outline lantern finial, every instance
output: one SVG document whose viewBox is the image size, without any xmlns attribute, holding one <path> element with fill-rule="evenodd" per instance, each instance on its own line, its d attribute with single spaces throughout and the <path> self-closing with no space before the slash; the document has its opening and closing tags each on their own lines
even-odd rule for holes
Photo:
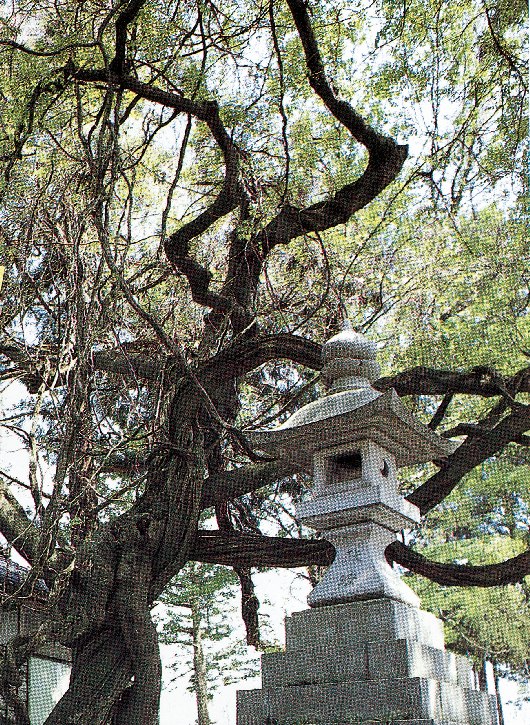
<svg viewBox="0 0 530 725">
<path fill-rule="evenodd" d="M 377 348 L 376 343 L 370 340 L 360 333 L 353 331 L 351 324 L 347 320 L 342 331 L 329 339 L 323 346 L 323 378 L 329 389 L 329 393 L 334 393 L 345 390 L 371 387 L 370 383 L 380 375 L 380 367 L 376 360 Z"/>
</svg>

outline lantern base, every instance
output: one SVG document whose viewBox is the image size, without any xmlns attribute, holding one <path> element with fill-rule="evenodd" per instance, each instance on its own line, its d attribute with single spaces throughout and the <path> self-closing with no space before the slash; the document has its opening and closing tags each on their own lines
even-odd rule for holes
<svg viewBox="0 0 530 725">
<path fill-rule="evenodd" d="M 295 613 L 286 619 L 286 651 L 262 654 L 262 690 L 238 691 L 237 725 L 343 725 L 357 723 L 388 723 L 394 725 L 498 725 L 495 698 L 479 690 L 470 663 L 464 658 L 444 650 L 443 623 L 431 614 L 389 599 L 384 599 L 312 609 Z"/>
</svg>

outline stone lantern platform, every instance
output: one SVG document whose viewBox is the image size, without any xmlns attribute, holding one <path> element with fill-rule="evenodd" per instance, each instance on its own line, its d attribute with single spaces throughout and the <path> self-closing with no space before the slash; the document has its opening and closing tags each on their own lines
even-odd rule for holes
<svg viewBox="0 0 530 725">
<path fill-rule="evenodd" d="M 495 699 L 478 689 L 468 660 L 445 651 L 443 625 L 433 615 L 420 610 L 420 600 L 385 559 L 385 550 L 401 530 L 417 524 L 420 511 L 399 494 L 398 468 L 445 457 L 454 451 L 458 444 L 441 438 L 412 416 L 393 390 L 380 394 L 370 384 L 379 375 L 375 344 L 348 328 L 329 340 L 323 347 L 323 376 L 330 388 L 325 396 L 299 409 L 282 427 L 250 433 L 255 447 L 281 459 L 293 460 L 313 475 L 312 497 L 296 507 L 299 520 L 316 530 L 335 547 L 335 559 L 308 598 L 311 609 L 293 614 L 286 622 L 286 651 L 262 655 L 262 690 L 238 692 L 237 725 L 344 725 L 385 723 L 395 725 L 498 725 Z"/>
<path fill-rule="evenodd" d="M 395 725 L 497 725 L 495 698 L 477 689 L 475 675 L 467 659 L 444 650 L 443 624 L 433 615 L 410 605 L 390 599 L 378 599 L 316 608 L 296 613 L 286 619 L 286 652 L 263 654 L 262 659 L 262 690 L 237 692 L 237 725 L 348 725 L 384 723 Z"/>
</svg>

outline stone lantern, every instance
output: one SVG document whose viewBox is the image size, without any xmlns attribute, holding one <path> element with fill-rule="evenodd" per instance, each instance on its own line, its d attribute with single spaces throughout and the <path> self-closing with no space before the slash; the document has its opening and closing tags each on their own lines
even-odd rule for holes
<svg viewBox="0 0 530 725">
<path fill-rule="evenodd" d="M 347 328 L 323 345 L 323 377 L 328 386 L 327 394 L 298 410 L 282 427 L 250 433 L 254 446 L 280 459 L 291 460 L 313 475 L 311 498 L 297 507 L 298 519 L 320 532 L 336 549 L 335 560 L 308 598 L 310 609 L 292 614 L 285 622 L 286 651 L 262 654 L 262 689 L 237 692 L 237 725 L 342 725 L 353 723 L 391 723 L 395 725 L 498 725 L 495 698 L 479 690 L 470 662 L 445 650 L 442 621 L 420 608 L 418 598 L 386 561 L 384 552 L 400 530 L 419 522 L 419 510 L 400 496 L 397 471 L 401 467 L 439 459 L 451 453 L 458 444 L 443 439 L 411 415 L 393 390 L 381 394 L 370 385 L 379 375 L 375 344 Z"/>
<path fill-rule="evenodd" d="M 280 459 L 290 459 L 313 475 L 312 499 L 299 505 L 296 512 L 299 520 L 322 533 L 336 548 L 335 561 L 307 599 L 311 607 L 384 597 L 419 606 L 419 599 L 385 560 L 385 548 L 396 538 L 396 533 L 419 522 L 419 509 L 400 496 L 397 475 L 398 468 L 442 458 L 453 452 L 458 444 L 441 438 L 411 415 L 393 389 L 381 394 L 370 385 L 379 375 L 380 369 L 376 359 L 376 344 L 347 328 L 326 342 L 323 348 L 323 377 L 328 386 L 328 394 L 301 408 L 281 428 L 251 433 L 254 446 Z"/>
</svg>

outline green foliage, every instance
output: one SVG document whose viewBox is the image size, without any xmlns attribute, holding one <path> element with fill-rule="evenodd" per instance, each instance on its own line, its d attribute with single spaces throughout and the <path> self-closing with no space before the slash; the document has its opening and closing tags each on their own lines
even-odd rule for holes
<svg viewBox="0 0 530 725">
<path fill-rule="evenodd" d="M 525 269 L 529 261 L 525 239 L 525 223 L 491 205 L 471 217 L 463 215 L 453 223 L 441 223 L 424 212 L 420 234 L 415 238 L 411 234 L 415 228 L 412 224 L 397 232 L 393 240 L 395 246 L 394 263 L 403 260 L 412 274 L 417 270 L 408 295 L 408 304 L 401 306 L 393 316 L 396 333 L 402 336 L 396 362 L 400 365 L 433 364 L 439 367 L 469 368 L 475 365 L 488 365 L 506 373 L 512 373 L 524 364 L 528 329 L 527 294 L 525 287 Z M 394 278 L 401 281 L 404 275 L 400 269 Z"/>
</svg>

